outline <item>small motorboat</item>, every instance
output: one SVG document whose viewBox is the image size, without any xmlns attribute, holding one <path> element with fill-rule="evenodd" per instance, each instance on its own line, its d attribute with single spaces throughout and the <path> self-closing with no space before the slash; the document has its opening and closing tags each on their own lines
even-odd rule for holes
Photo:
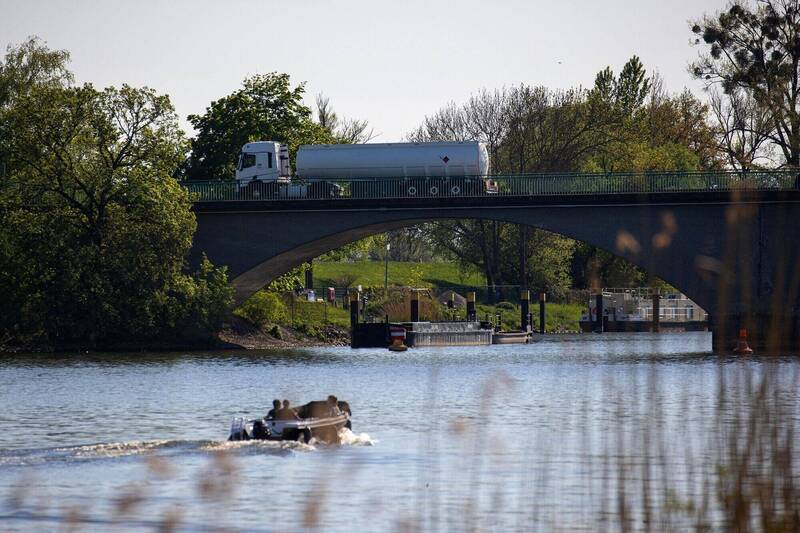
<svg viewBox="0 0 800 533">
<path fill-rule="evenodd" d="M 348 402 L 339 402 L 338 412 L 332 413 L 326 402 L 312 402 L 308 404 L 291 409 L 297 415 L 297 419 L 285 420 L 264 417 L 259 419 L 248 420 L 244 417 L 237 417 L 233 419 L 228 441 L 256 440 L 301 441 L 307 443 L 313 438 L 323 442 L 339 443 L 339 431 L 343 428 L 351 429 L 350 410 Z"/>
</svg>

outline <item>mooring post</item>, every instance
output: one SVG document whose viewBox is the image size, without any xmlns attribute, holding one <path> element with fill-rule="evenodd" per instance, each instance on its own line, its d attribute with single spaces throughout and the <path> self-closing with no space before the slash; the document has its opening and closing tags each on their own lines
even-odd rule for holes
<svg viewBox="0 0 800 533">
<path fill-rule="evenodd" d="M 539 292 L 539 333 L 544 335 L 545 331 L 545 326 L 546 312 L 545 308 L 546 304 L 546 292 Z"/>
<path fill-rule="evenodd" d="M 654 291 L 651 296 L 652 298 L 652 303 L 653 315 L 651 323 L 651 331 L 657 334 L 660 330 L 660 291 L 657 289 L 653 289 Z"/>
<path fill-rule="evenodd" d="M 313 262 L 309 261 L 307 269 L 305 271 L 305 288 L 309 290 L 313 290 Z"/>
<path fill-rule="evenodd" d="M 473 291 L 467 293 L 467 300 L 466 309 L 467 321 L 476 321 L 477 319 L 475 301 L 476 297 L 476 293 Z"/>
<path fill-rule="evenodd" d="M 521 315 L 520 320 L 520 327 L 521 331 L 528 331 L 529 321 L 528 323 L 530 311 L 529 308 L 530 294 L 528 290 L 520 290 L 520 311 Z"/>
<path fill-rule="evenodd" d="M 602 333 L 604 329 L 603 318 L 603 297 L 602 292 L 596 295 L 596 305 L 595 307 L 596 315 L 595 332 Z"/>
<path fill-rule="evenodd" d="M 410 300 L 410 322 L 419 322 L 419 296 L 417 292 L 412 290 Z"/>
<path fill-rule="evenodd" d="M 359 320 L 359 293 L 356 291 L 350 291 L 350 318 L 351 328 L 354 333 Z"/>
</svg>

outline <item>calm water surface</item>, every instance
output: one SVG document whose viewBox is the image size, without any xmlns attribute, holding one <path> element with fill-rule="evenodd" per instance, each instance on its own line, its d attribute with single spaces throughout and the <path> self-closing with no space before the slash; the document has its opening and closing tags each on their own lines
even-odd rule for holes
<svg viewBox="0 0 800 533">
<path fill-rule="evenodd" d="M 638 464 L 657 454 L 664 471 L 651 473 L 661 489 L 691 494 L 711 452 L 715 428 L 738 409 L 735 403 L 719 405 L 719 391 L 741 391 L 768 366 L 779 367 L 779 390 L 794 421 L 799 413 L 796 391 L 799 358 L 720 358 L 710 354 L 710 336 L 704 332 L 653 334 L 552 336 L 531 345 L 416 349 L 400 354 L 375 349 L 323 348 L 206 354 L 161 354 L 3 357 L 0 361 L 0 530 L 53 529 L 72 519 L 84 530 L 151 528 L 174 519 L 188 531 L 217 527 L 281 531 L 315 525 L 328 530 L 372 530 L 412 526 L 427 530 L 479 529 L 594 529 L 610 510 L 607 495 L 622 488 L 637 498 L 645 478 L 636 467 L 622 475 L 618 458 Z M 301 403 L 332 394 L 351 403 L 354 432 L 342 446 L 225 442 L 233 415 L 264 415 L 274 397 Z"/>
</svg>

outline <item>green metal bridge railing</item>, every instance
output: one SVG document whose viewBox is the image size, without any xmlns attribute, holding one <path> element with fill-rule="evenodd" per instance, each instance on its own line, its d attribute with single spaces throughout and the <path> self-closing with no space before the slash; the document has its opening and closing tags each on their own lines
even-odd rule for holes
<svg viewBox="0 0 800 533">
<path fill-rule="evenodd" d="M 510 197 L 606 195 L 641 193 L 716 192 L 737 190 L 750 191 L 800 189 L 800 175 L 797 170 L 759 170 L 746 172 L 732 171 L 659 172 L 601 174 L 597 173 L 549 173 L 518 175 L 497 175 L 487 177 L 341 179 L 321 181 L 295 180 L 282 184 L 253 181 L 242 186 L 234 180 L 187 181 L 182 183 L 192 194 L 194 202 L 368 199 L 457 198 L 497 196 Z"/>
</svg>

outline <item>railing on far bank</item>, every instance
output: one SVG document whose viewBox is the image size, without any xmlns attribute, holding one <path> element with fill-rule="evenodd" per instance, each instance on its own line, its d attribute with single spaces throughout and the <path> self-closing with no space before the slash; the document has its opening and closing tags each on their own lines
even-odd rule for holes
<svg viewBox="0 0 800 533">
<path fill-rule="evenodd" d="M 306 181 L 297 179 L 287 184 L 252 181 L 243 186 L 232 180 L 186 181 L 181 183 L 192 195 L 195 202 L 365 199 L 382 198 L 391 199 L 559 196 L 634 194 L 638 193 L 715 192 L 738 190 L 749 191 L 764 191 L 800 189 L 800 175 L 797 170 L 752 170 L 747 172 L 733 171 L 658 172 L 628 173 L 546 173 L 519 175 L 497 175 L 486 178 L 478 177 L 383 178 L 350 180 Z"/>
</svg>

